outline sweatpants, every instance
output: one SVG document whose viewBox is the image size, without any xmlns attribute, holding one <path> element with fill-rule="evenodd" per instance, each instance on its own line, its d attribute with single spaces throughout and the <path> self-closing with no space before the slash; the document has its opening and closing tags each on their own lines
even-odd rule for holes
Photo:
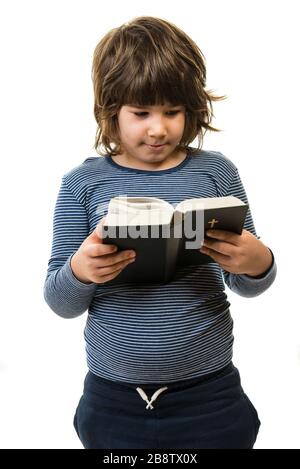
<svg viewBox="0 0 300 469">
<path fill-rule="evenodd" d="M 183 449 L 187 448 L 200 449 L 252 449 L 258 434 L 260 423 L 256 409 L 242 389 L 239 370 L 231 363 L 220 371 L 199 378 L 169 383 L 136 384 L 110 381 L 96 375 L 89 371 L 85 377 L 83 394 L 78 404 L 74 418 L 74 427 L 85 449 Z"/>
</svg>

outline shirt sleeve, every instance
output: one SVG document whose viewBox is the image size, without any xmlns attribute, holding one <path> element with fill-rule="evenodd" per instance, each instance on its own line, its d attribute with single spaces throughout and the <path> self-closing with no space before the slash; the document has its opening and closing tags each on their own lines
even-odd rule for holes
<svg viewBox="0 0 300 469">
<path fill-rule="evenodd" d="M 87 284 L 80 282 L 73 274 L 70 263 L 72 257 L 84 240 L 89 234 L 89 225 L 87 213 L 85 208 L 76 198 L 67 186 L 64 178 L 63 178 L 57 199 L 54 212 L 52 249 L 45 281 L 44 286 L 44 297 L 46 302 L 53 311 L 60 316 L 66 318 L 73 318 L 78 316 L 85 312 L 89 306 L 94 296 L 97 286 L 95 283 Z"/>
<path fill-rule="evenodd" d="M 223 276 L 226 284 L 232 291 L 241 296 L 250 298 L 251 297 L 255 297 L 266 291 L 273 283 L 276 277 L 277 272 L 277 268 L 273 252 L 269 249 L 272 255 L 272 263 L 269 269 L 261 275 L 257 277 L 251 277 L 245 274 L 233 274 L 222 269 Z M 231 195 L 239 198 L 245 203 L 249 205 L 247 196 L 242 182 L 237 169 L 236 170 L 234 177 L 225 195 Z M 250 206 L 249 206 L 244 225 L 244 229 L 252 233 L 257 239 L 261 239 L 257 235 L 252 216 Z"/>
</svg>

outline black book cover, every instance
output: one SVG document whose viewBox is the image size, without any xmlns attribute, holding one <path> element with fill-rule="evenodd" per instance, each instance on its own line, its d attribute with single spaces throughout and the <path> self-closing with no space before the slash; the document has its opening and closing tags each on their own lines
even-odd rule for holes
<svg viewBox="0 0 300 469">
<path fill-rule="evenodd" d="M 148 229 L 148 237 L 144 238 L 139 237 L 134 239 L 129 237 L 125 238 L 119 236 L 119 227 L 104 227 L 105 236 L 102 243 L 116 245 L 120 250 L 129 249 L 133 249 L 136 253 L 136 258 L 134 263 L 128 265 L 119 275 L 109 282 L 110 284 L 129 283 L 151 283 L 156 282 L 163 283 L 169 280 L 174 272 L 181 239 L 173 237 L 173 228 L 170 229 L 171 236 L 168 238 L 162 237 L 163 225 L 152 226 L 152 230 L 157 230 L 159 234 L 159 238 L 151 237 L 151 227 L 140 227 Z"/>
<path fill-rule="evenodd" d="M 136 226 L 136 237 L 131 237 L 123 231 L 128 227 L 112 226 L 103 226 L 103 243 L 116 245 L 120 250 L 127 249 L 133 249 L 136 253 L 136 261 L 127 266 L 119 275 L 109 282 L 110 284 L 131 283 L 151 283 L 155 282 L 164 283 L 171 280 L 177 266 L 198 265 L 214 262 L 212 258 L 199 252 L 207 229 L 219 229 L 241 234 L 248 208 L 247 204 L 214 208 L 205 208 L 202 212 L 201 226 L 199 228 L 199 210 L 188 211 L 180 214 L 175 209 L 170 225 Z M 179 232 L 174 228 L 181 224 Z M 143 237 L 138 236 L 139 230 L 143 233 Z M 199 236 L 199 229 L 202 234 Z M 164 236 L 168 232 L 168 237 Z M 198 233 L 193 236 L 193 232 Z M 184 229 L 188 226 L 189 230 Z"/>
<path fill-rule="evenodd" d="M 204 237 L 207 230 L 212 229 L 218 229 L 233 232 L 238 234 L 242 233 L 244 222 L 248 208 L 248 204 L 234 207 L 227 207 L 211 209 L 206 209 L 204 212 L 204 218 L 203 222 L 204 230 Z M 187 239 L 184 235 L 181 241 L 177 259 L 177 265 L 181 266 L 190 265 L 197 265 L 211 262 L 215 262 L 211 257 L 198 251 L 201 247 L 201 243 L 195 243 L 198 245 L 193 249 L 187 249 L 185 244 L 189 241 L 195 241 L 195 237 Z M 191 224 L 194 231 L 196 228 L 196 211 L 192 212 L 188 212 L 185 216 L 183 223 Z"/>
</svg>

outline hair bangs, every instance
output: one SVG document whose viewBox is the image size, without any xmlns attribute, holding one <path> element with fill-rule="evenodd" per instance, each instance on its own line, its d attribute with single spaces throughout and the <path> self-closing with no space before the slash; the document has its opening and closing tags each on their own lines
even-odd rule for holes
<svg viewBox="0 0 300 469">
<path fill-rule="evenodd" d="M 115 105 L 120 106 L 128 104 L 136 104 L 143 106 L 162 105 L 166 103 L 173 105 L 184 104 L 188 103 L 189 97 L 188 87 L 189 83 L 188 74 L 181 70 L 180 64 L 174 60 L 174 53 L 171 53 L 169 49 L 159 51 L 146 34 L 139 38 L 139 46 L 142 41 L 142 47 L 136 47 L 134 54 L 124 54 L 122 59 L 115 72 L 119 76 L 118 85 L 115 89 L 113 100 Z"/>
</svg>

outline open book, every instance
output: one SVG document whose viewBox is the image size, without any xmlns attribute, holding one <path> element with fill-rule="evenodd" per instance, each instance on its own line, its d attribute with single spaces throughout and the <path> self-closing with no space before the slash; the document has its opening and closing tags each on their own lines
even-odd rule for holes
<svg viewBox="0 0 300 469">
<path fill-rule="evenodd" d="M 248 208 L 247 204 L 233 196 L 210 198 L 187 199 L 174 206 L 164 200 L 152 197 L 125 197 L 121 196 L 110 200 L 106 217 L 103 227 L 103 243 L 116 245 L 120 249 L 134 249 L 136 253 L 136 261 L 130 264 L 114 279 L 110 283 L 139 282 L 145 283 L 154 282 L 168 282 L 172 278 L 177 266 L 196 265 L 213 262 L 212 258 L 199 252 L 203 242 L 207 229 L 221 229 L 241 234 Z"/>
</svg>

